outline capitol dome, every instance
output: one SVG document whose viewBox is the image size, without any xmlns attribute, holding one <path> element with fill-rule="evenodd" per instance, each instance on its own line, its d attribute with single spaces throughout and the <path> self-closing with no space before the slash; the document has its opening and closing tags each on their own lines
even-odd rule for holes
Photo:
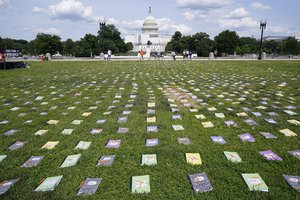
<svg viewBox="0 0 300 200">
<path fill-rule="evenodd" d="M 151 14 L 151 7 L 149 7 L 149 15 L 145 18 L 142 29 L 144 35 L 145 34 L 149 34 L 150 37 L 158 37 L 158 26 L 155 19 Z"/>
</svg>

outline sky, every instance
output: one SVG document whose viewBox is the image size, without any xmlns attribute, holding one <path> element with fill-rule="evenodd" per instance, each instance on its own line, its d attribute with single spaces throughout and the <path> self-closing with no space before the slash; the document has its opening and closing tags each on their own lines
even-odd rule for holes
<svg viewBox="0 0 300 200">
<path fill-rule="evenodd" d="M 64 40 L 70 38 L 74 40 L 78 40 L 88 33 L 96 35 L 99 28 L 99 21 L 104 21 L 108 24 L 114 24 L 121 33 L 122 38 L 126 35 L 141 33 L 142 24 L 148 13 L 149 5 L 152 9 L 152 15 L 158 23 L 160 35 L 173 35 L 175 31 L 179 31 L 184 35 L 191 35 L 197 32 L 205 32 L 210 35 L 211 39 L 224 30 L 236 31 L 240 37 L 248 36 L 256 38 L 260 38 L 260 31 L 259 26 L 260 20 L 267 20 L 267 26 L 265 32 L 265 36 L 300 36 L 300 0 L 24 0 L 0 0 L 0 37 L 4 38 L 23 39 L 30 41 L 34 39 L 38 33 L 54 34 L 59 36 Z"/>
</svg>

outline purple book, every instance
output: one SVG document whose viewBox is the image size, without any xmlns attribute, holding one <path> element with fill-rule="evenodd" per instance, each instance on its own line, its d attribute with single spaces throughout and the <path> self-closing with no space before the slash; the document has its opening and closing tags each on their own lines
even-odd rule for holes
<svg viewBox="0 0 300 200">
<path fill-rule="evenodd" d="M 97 164 L 99 166 L 110 166 L 112 165 L 115 158 L 115 155 L 103 155 L 105 156 L 101 156 Z"/>
<path fill-rule="evenodd" d="M 158 138 L 153 138 L 151 139 L 146 139 L 146 146 L 154 146 L 158 145 L 159 141 Z"/>
<path fill-rule="evenodd" d="M 92 134 L 98 134 L 102 132 L 104 130 L 102 129 L 91 129 L 90 132 Z"/>
<path fill-rule="evenodd" d="M 121 143 L 121 139 L 116 139 L 118 140 L 109 140 L 106 145 L 105 148 L 119 148 L 119 147 Z"/>
<path fill-rule="evenodd" d="M 27 142 L 28 141 L 17 141 L 8 148 L 11 150 L 15 150 L 20 148 L 24 146 Z"/>
<path fill-rule="evenodd" d="M 190 145 L 191 143 L 189 138 L 187 137 L 183 137 L 185 138 L 177 138 L 179 144 Z"/>
<path fill-rule="evenodd" d="M 255 140 L 252 136 L 251 134 L 247 133 L 243 134 L 238 135 L 238 137 L 244 142 L 255 142 Z"/>
<path fill-rule="evenodd" d="M 278 137 L 270 133 L 266 132 L 260 132 L 261 135 L 268 139 L 276 138 Z"/>
<path fill-rule="evenodd" d="M 294 156 L 298 159 L 300 160 L 300 150 L 296 150 L 292 151 L 289 151 L 287 152 Z"/>
<path fill-rule="evenodd" d="M 226 144 L 227 143 L 223 137 L 221 136 L 211 136 L 211 140 L 215 143 L 222 144 Z"/>
<path fill-rule="evenodd" d="M 283 175 L 284 177 L 287 181 L 291 187 L 300 192 L 300 176 L 299 176 Z"/>
<path fill-rule="evenodd" d="M 12 135 L 19 130 L 12 129 L 8 131 L 7 130 L 4 134 L 3 132 L 3 135 L 8 136 Z"/>
<path fill-rule="evenodd" d="M 277 154 L 270 150 L 265 150 L 267 151 L 260 151 L 260 154 L 263 156 L 268 160 L 277 160 L 282 161 L 282 157 L 281 159 Z"/>
<path fill-rule="evenodd" d="M 129 129 L 130 128 L 124 127 L 119 127 L 117 133 L 128 133 Z"/>
<path fill-rule="evenodd" d="M 259 117 L 263 115 L 259 112 L 252 112 L 253 115 L 257 117 Z"/>
<path fill-rule="evenodd" d="M 203 192 L 207 192 L 213 190 L 213 188 L 210 182 L 206 173 L 198 173 L 200 174 L 195 174 L 189 175 L 189 178 L 191 182 L 194 192 L 198 192 L 202 193 Z"/>
<path fill-rule="evenodd" d="M 231 127 L 231 126 L 235 127 L 239 126 L 232 120 L 228 120 L 230 121 L 224 121 L 224 123 L 225 123 L 227 127 Z"/>
<path fill-rule="evenodd" d="M 247 119 L 245 120 L 244 120 L 247 124 L 251 126 L 255 125 L 259 125 L 252 119 Z"/>
<path fill-rule="evenodd" d="M 274 119 L 270 118 L 271 119 L 264 119 L 265 121 L 271 124 L 277 124 L 277 123 Z"/>
<path fill-rule="evenodd" d="M 158 130 L 157 126 L 147 126 L 147 132 L 158 132 Z"/>
</svg>

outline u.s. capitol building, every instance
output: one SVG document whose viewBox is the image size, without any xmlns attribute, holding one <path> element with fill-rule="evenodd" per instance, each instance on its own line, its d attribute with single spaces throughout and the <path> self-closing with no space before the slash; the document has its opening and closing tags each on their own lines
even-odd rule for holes
<svg viewBox="0 0 300 200">
<path fill-rule="evenodd" d="M 159 32 L 159 29 L 155 19 L 152 15 L 151 7 L 149 7 L 149 11 L 148 15 L 145 19 L 141 31 L 142 29 L 142 34 L 129 35 L 125 36 L 125 42 L 132 42 L 133 46 L 133 52 L 137 52 L 141 50 L 147 51 L 145 50 L 149 49 L 151 50 L 151 52 L 155 52 L 159 51 L 161 52 L 165 51 L 166 44 L 171 40 L 171 36 L 167 35 L 165 36 L 159 35 L 158 30 Z"/>
</svg>

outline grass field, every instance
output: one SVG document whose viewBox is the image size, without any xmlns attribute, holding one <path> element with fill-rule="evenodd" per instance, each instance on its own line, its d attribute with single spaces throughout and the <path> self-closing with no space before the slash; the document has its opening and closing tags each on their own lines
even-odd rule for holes
<svg viewBox="0 0 300 200">
<path fill-rule="evenodd" d="M 148 62 L 114 61 L 112 62 L 32 62 L 30 69 L 0 71 L 0 155 L 8 155 L 0 164 L 0 182 L 11 179 L 20 178 L 6 193 L 1 195 L 0 199 L 160 199 L 300 199 L 300 193 L 289 185 L 282 175 L 300 176 L 300 160 L 287 151 L 300 150 L 300 130 L 298 126 L 287 121 L 293 119 L 300 121 L 299 115 L 300 91 L 300 61 L 270 61 L 262 62 L 232 61 L 185 61 L 152 61 Z M 211 192 L 201 193 L 194 192 L 188 175 L 206 172 L 213 188 Z M 241 173 L 259 173 L 269 188 L 269 192 L 250 191 L 242 177 Z M 86 178 L 102 178 L 102 182 L 94 195 L 86 197 L 77 197 L 76 193 L 81 183 Z M 149 175 L 151 192 L 146 194 L 131 194 L 131 176 Z M 33 192 L 43 178 L 62 175 L 64 177 L 54 191 L 46 192 Z M 157 166 L 141 166 L 142 154 L 157 154 Z M 185 153 L 200 153 L 203 165 L 191 165 L 186 162 Z M 66 157 L 74 154 L 82 154 L 79 160 L 74 167 L 60 168 Z M 20 167 L 30 156 L 45 156 L 36 167 L 28 168 Z M 268 161 L 258 152 L 270 149 L 281 157 L 283 161 Z M 116 155 L 112 166 L 96 166 L 101 155 Z M 226 159 L 223 151 L 236 151 L 242 159 L 242 163 L 234 163 Z M 121 146 L 117 149 L 104 148 L 109 139 L 121 139 Z M 86 150 L 73 150 L 79 141 L 91 141 L 91 146 Z M 237 135 L 249 133 L 255 138 L 255 142 L 242 142 Z M 159 145 L 151 147 L 145 146 L 146 138 L 158 138 Z M 15 141 L 28 141 L 23 147 L 15 150 L 8 149 Z M 40 149 L 48 141 L 60 141 L 52 150 Z M 227 144 L 217 144 L 211 140 L 210 136 L 221 136 L 226 140 Z M 118 123 L 118 117 L 123 116 L 123 111 L 131 111 L 126 123 Z M 289 129 L 299 136 L 287 137 L 278 130 Z M 178 144 L 177 138 L 189 137 L 191 145 Z M 158 133 L 147 133 L 146 127 L 153 124 L 158 127 Z M 273 139 L 264 138 L 259 132 L 268 132 L 278 137 Z M 155 103 L 155 114 L 147 114 L 149 103 Z M 224 121 L 235 121 L 238 127 L 227 127 Z M 185 130 L 174 131 L 171 125 L 182 125 Z M 201 122 L 212 122 L 213 128 L 204 128 Z M 119 127 L 129 128 L 128 133 L 117 133 Z M 100 134 L 90 134 L 91 129 L 104 129 Z M 182 120 L 172 120 L 172 114 L 181 114 Z M 64 129 L 75 129 L 70 135 L 61 134 Z M 156 123 L 147 123 L 147 117 L 156 117 Z M 245 119 L 253 119 L 258 125 L 248 125 Z M 39 130 L 49 130 L 42 136 L 34 135 Z M 12 129 L 17 130 L 13 135 L 2 135 Z M 214 113 L 224 113 L 225 119 L 216 117 Z M 274 119 L 278 124 L 268 123 L 265 119 Z M 48 120 L 59 120 L 57 124 L 48 124 Z M 83 120 L 80 125 L 73 124 L 73 120 Z M 195 115 L 204 115 L 207 119 L 197 119 Z M 102 125 L 95 122 L 101 119 L 107 119 Z M 262 116 L 254 116 L 251 112 L 260 112 Z M 179 110 L 172 113 L 171 106 Z M 246 112 L 244 117 L 236 114 Z M 292 111 L 293 116 L 284 111 Z"/>
</svg>

